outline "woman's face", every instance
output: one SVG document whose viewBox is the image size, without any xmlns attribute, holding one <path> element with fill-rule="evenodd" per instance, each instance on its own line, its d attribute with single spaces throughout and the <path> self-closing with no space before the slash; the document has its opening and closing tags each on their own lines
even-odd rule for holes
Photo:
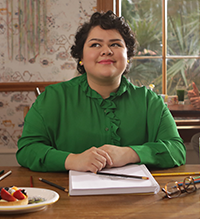
<svg viewBox="0 0 200 219">
<path fill-rule="evenodd" d="M 88 80 L 93 80 L 100 82 L 108 82 L 115 79 L 120 80 L 123 73 L 126 68 L 127 64 L 127 50 L 126 45 L 123 38 L 119 32 L 115 29 L 105 30 L 99 26 L 95 26 L 90 32 L 85 42 L 83 50 L 83 55 L 82 62 L 87 73 Z"/>
</svg>

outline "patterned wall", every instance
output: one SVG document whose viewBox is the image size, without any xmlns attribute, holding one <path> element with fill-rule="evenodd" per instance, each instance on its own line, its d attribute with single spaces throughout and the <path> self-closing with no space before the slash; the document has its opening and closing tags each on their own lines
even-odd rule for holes
<svg viewBox="0 0 200 219">
<path fill-rule="evenodd" d="M 73 43 L 74 37 L 77 27 L 85 22 L 96 9 L 97 0 L 8 0 L 0 0 L 0 83 L 5 82 L 61 81 L 70 79 L 76 75 L 76 64 L 70 55 L 70 48 Z M 23 110 L 25 106 L 30 106 L 34 102 L 36 97 L 34 92 L 0 92 L 0 153 L 11 153 L 16 151 L 17 147 L 17 142 L 22 133 L 23 125 Z"/>
</svg>

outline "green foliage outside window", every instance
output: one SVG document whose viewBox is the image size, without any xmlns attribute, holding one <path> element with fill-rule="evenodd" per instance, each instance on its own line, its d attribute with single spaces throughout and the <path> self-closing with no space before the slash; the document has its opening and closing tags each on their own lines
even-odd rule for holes
<svg viewBox="0 0 200 219">
<path fill-rule="evenodd" d="M 200 56 L 200 0 L 167 0 L 167 82 L 167 93 L 171 95 L 175 94 L 175 88 L 178 83 L 182 82 L 189 90 L 192 81 L 195 81 L 200 90 L 200 60 L 193 56 Z M 136 35 L 138 42 L 138 48 L 136 57 L 142 56 L 145 59 L 134 59 L 130 72 L 127 76 L 133 83 L 140 86 L 142 85 L 147 86 L 152 83 L 155 84 L 155 93 L 162 93 L 162 79 L 163 75 L 162 70 L 162 47 L 163 49 L 162 40 L 162 0 L 121 0 L 122 11 L 122 15 L 130 25 Z M 182 56 L 190 56 L 184 58 Z M 153 58 L 155 55 L 157 58 Z"/>
</svg>

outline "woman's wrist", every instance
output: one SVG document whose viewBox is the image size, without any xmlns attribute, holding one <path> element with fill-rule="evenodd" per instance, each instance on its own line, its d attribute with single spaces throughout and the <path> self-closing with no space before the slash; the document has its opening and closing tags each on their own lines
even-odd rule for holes
<svg viewBox="0 0 200 219">
<path fill-rule="evenodd" d="M 73 164 L 72 166 L 73 160 L 73 155 L 75 154 L 70 153 L 65 160 L 65 169 L 68 170 L 73 169 Z"/>
<path fill-rule="evenodd" d="M 124 154 L 127 159 L 128 162 L 126 163 L 139 163 L 140 161 L 140 159 L 137 153 L 130 147 L 125 147 L 126 149 L 126 153 Z"/>
</svg>

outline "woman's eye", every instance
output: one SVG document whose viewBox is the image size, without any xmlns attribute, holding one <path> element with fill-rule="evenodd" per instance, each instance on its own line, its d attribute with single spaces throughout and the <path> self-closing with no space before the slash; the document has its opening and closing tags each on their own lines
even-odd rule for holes
<svg viewBox="0 0 200 219">
<path fill-rule="evenodd" d="M 98 43 L 94 43 L 89 47 L 100 47 L 100 44 Z"/>
<path fill-rule="evenodd" d="M 111 46 L 116 47 L 120 47 L 122 46 L 118 43 L 114 43 L 112 44 L 111 45 Z"/>
</svg>

